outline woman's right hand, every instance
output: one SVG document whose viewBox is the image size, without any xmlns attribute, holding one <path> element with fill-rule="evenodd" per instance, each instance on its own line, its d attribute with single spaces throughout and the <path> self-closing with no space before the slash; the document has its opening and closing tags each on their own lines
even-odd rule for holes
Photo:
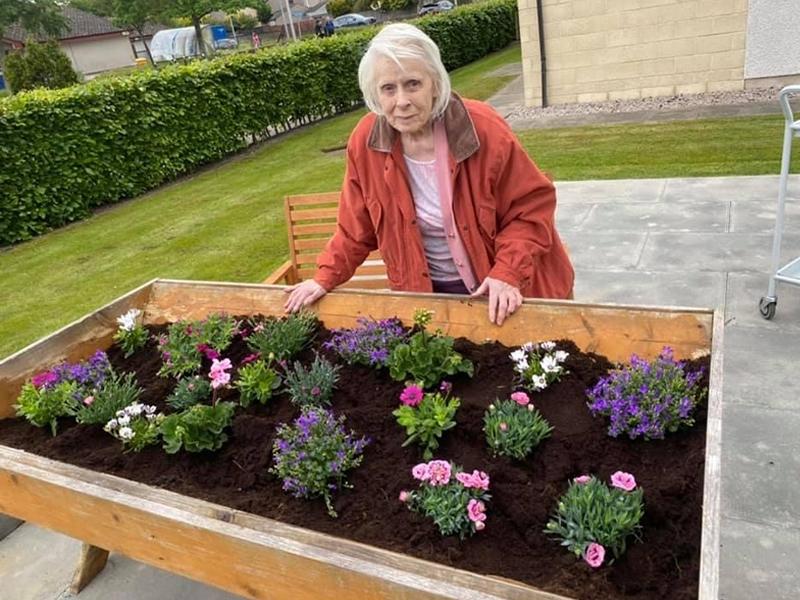
<svg viewBox="0 0 800 600">
<path fill-rule="evenodd" d="M 284 306 L 285 312 L 290 313 L 294 313 L 307 306 L 311 305 L 328 292 L 318 283 L 312 279 L 310 279 L 289 287 L 285 289 L 285 292 L 290 294 Z"/>
</svg>

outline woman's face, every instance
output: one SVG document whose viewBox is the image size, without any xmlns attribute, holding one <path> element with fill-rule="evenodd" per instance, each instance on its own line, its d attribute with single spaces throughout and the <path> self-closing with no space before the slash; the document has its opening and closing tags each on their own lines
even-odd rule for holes
<svg viewBox="0 0 800 600">
<path fill-rule="evenodd" d="M 381 109 L 391 126 L 402 134 L 420 134 L 430 125 L 435 97 L 433 80 L 423 62 L 411 59 L 400 61 L 400 65 L 387 58 L 381 58 L 378 63 L 378 96 Z"/>
</svg>

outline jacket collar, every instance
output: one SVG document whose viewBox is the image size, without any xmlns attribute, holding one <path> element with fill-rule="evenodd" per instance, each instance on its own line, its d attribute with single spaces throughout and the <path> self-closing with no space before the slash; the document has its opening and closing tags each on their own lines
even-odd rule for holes
<svg viewBox="0 0 800 600">
<path fill-rule="evenodd" d="M 450 153 L 456 162 L 461 162 L 476 152 L 480 146 L 479 140 L 473 122 L 463 101 L 457 94 L 453 93 L 442 118 L 444 122 Z M 399 139 L 396 130 L 391 127 L 384 116 L 378 116 L 373 125 L 367 143 L 368 148 L 385 153 L 391 153 L 393 147 Z"/>
</svg>

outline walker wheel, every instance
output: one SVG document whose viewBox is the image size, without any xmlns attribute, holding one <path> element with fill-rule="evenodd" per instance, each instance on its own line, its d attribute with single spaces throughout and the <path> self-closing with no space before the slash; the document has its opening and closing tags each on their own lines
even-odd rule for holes
<svg viewBox="0 0 800 600">
<path fill-rule="evenodd" d="M 770 321 L 774 316 L 776 310 L 777 300 L 766 297 L 761 297 L 759 304 L 759 311 L 762 317 Z"/>
</svg>

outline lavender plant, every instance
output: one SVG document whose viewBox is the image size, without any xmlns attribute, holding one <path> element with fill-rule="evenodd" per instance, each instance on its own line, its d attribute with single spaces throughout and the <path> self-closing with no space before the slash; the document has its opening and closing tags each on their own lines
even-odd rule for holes
<svg viewBox="0 0 800 600">
<path fill-rule="evenodd" d="M 556 350 L 556 344 L 551 341 L 537 343 L 529 342 L 523 345 L 517 350 L 511 353 L 510 357 L 515 364 L 514 369 L 519 376 L 521 384 L 532 392 L 542 391 L 551 384 L 559 380 L 566 371 L 563 364 L 568 356 L 567 352 L 560 350 Z"/>
<path fill-rule="evenodd" d="M 625 553 L 627 538 L 632 535 L 638 539 L 639 523 L 644 513 L 643 492 L 637 485 L 633 475 L 618 470 L 611 477 L 611 489 L 593 476 L 583 475 L 570 482 L 567 492 L 560 498 L 553 516 L 546 526 L 545 533 L 558 537 L 562 544 L 577 556 L 582 557 L 593 569 L 604 563 L 606 550 L 610 549 L 616 559 Z"/>
<path fill-rule="evenodd" d="M 358 327 L 351 329 L 337 329 L 333 331 L 330 339 L 324 343 L 323 347 L 333 351 L 348 364 L 360 364 L 373 367 L 387 367 L 390 354 L 397 345 L 405 341 L 408 337 L 399 319 L 391 318 L 378 321 L 364 317 L 357 318 Z"/>
<path fill-rule="evenodd" d="M 112 371 L 91 394 L 84 397 L 82 401 L 73 401 L 73 407 L 71 411 L 78 423 L 87 424 L 106 424 L 117 412 L 130 405 L 136 403 L 142 391 L 137 382 L 134 373 L 118 374 Z"/>
<path fill-rule="evenodd" d="M 526 393 L 522 392 L 511 393 L 511 399 L 498 401 L 490 405 L 484 417 L 484 431 L 490 451 L 495 455 L 509 456 L 522 461 L 545 439 L 549 436 L 553 429 L 550 425 L 534 407 Z"/>
<path fill-rule="evenodd" d="M 287 368 L 284 376 L 285 390 L 290 396 L 292 402 L 300 407 L 329 405 L 336 384 L 338 380 L 340 367 L 335 366 L 325 359 L 317 355 L 308 370 L 299 362 L 294 362 L 294 366 Z"/>
<path fill-rule="evenodd" d="M 276 360 L 290 359 L 311 342 L 320 324 L 315 314 L 307 311 L 301 311 L 280 319 L 271 318 L 263 321 L 250 323 L 251 329 L 246 339 L 247 344 L 253 352 L 258 352 L 262 356 L 268 356 L 273 355 Z"/>
<path fill-rule="evenodd" d="M 449 386 L 443 391 L 424 394 L 422 388 L 417 385 L 411 385 L 406 387 L 400 398 L 403 405 L 393 411 L 399 425 L 405 428 L 407 436 L 403 447 L 415 442 L 423 447 L 423 459 L 430 459 L 439 445 L 439 441 L 444 432 L 456 426 L 454 416 L 460 405 L 460 400 L 456 397 L 449 398 Z"/>
<path fill-rule="evenodd" d="M 269 471 L 283 480 L 283 489 L 298 498 L 323 497 L 330 517 L 338 517 L 332 502 L 333 494 L 344 488 L 352 487 L 346 480 L 346 473 L 361 464 L 364 449 L 369 442 L 366 437 L 357 438 L 354 432 L 347 433 L 344 427 L 344 417 L 336 418 L 330 411 L 310 406 L 303 411 L 293 424 L 283 424 L 278 428 L 272 450 L 273 465 Z"/>
<path fill-rule="evenodd" d="M 160 431 L 160 425 L 164 418 L 163 414 L 156 412 L 157 408 L 153 405 L 146 405 L 135 402 L 116 413 L 115 417 L 109 420 L 103 429 L 122 442 L 125 451 L 139 452 L 146 447 L 157 443 Z"/>
<path fill-rule="evenodd" d="M 486 505 L 491 498 L 488 493 L 490 478 L 485 472 L 475 470 L 471 473 L 466 473 L 459 467 L 450 462 L 442 460 L 432 460 L 427 463 L 421 463 L 412 468 L 412 476 L 419 481 L 419 489 L 412 491 L 402 491 L 399 497 L 400 501 L 406 503 L 409 509 L 431 517 L 443 536 L 458 535 L 461 540 L 486 527 Z"/>
<path fill-rule="evenodd" d="M 427 389 L 434 387 L 446 376 L 450 376 L 460 373 L 466 373 L 471 377 L 473 373 L 473 364 L 453 349 L 454 338 L 445 336 L 438 330 L 433 334 L 428 333 L 425 329 L 432 319 L 432 311 L 418 309 L 414 315 L 414 321 L 417 331 L 405 342 L 397 344 L 392 351 L 387 363 L 390 369 L 390 376 L 397 381 L 411 380 L 419 382 Z"/>
<path fill-rule="evenodd" d="M 601 415 L 610 417 L 608 433 L 613 438 L 625 433 L 631 439 L 642 437 L 647 440 L 664 438 L 666 432 L 675 432 L 682 426 L 692 426 L 694 422 L 693 411 L 706 395 L 708 391 L 699 384 L 704 371 L 687 372 L 683 363 L 674 360 L 672 349 L 665 346 L 655 361 L 650 362 L 633 355 L 629 367 L 621 368 L 600 379 L 594 387 L 588 391 L 589 408 L 593 415 Z"/>
</svg>

